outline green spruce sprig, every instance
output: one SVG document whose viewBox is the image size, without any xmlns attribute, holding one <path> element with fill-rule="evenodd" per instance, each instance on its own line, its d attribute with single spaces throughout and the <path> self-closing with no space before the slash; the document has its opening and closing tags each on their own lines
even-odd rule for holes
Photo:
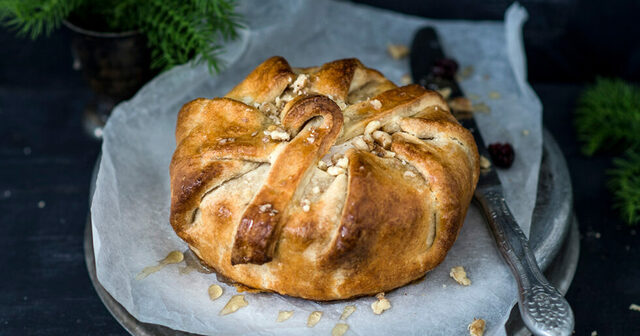
<svg viewBox="0 0 640 336">
<path fill-rule="evenodd" d="M 582 151 L 589 156 L 597 151 L 619 147 L 624 148 L 640 144 L 640 88 L 630 85 L 619 79 L 608 79 L 598 78 L 594 85 L 586 89 L 579 99 L 575 117 L 575 121 L 578 137 L 583 144 Z"/>
<path fill-rule="evenodd" d="M 583 143 L 582 150 L 586 155 L 593 155 L 596 151 L 616 149 L 626 153 L 621 157 L 613 160 L 614 167 L 607 172 L 609 177 L 608 185 L 613 195 L 614 203 L 614 208 L 618 209 L 624 221 L 630 225 L 637 225 L 640 221 L 640 88 L 629 84 L 619 79 L 605 79 L 599 78 L 594 85 L 586 89 L 578 100 L 578 105 L 575 116 L 575 122 L 578 138 Z"/>
<path fill-rule="evenodd" d="M 68 17 L 70 13 L 81 5 L 82 0 L 0 0 L 0 21 L 6 27 L 16 30 L 19 36 L 28 36 L 33 39 L 43 34 L 49 35 L 51 32 L 59 27 L 64 19 Z"/>
<path fill-rule="evenodd" d="M 235 0 L 0 0 L 0 23 L 17 31 L 18 35 L 24 35 L 35 38 L 44 34 L 48 35 L 66 19 L 93 17 L 105 21 L 106 29 L 113 31 L 139 30 L 146 35 L 152 54 L 151 67 L 165 70 L 179 64 L 185 63 L 197 56 L 197 62 L 207 62 L 210 72 L 218 72 L 222 66 L 219 56 L 223 49 L 222 43 L 236 38 L 241 18 L 235 11 Z"/>
<path fill-rule="evenodd" d="M 614 196 L 614 207 L 619 210 L 624 221 L 631 225 L 637 225 L 640 221 L 640 151 L 636 150 L 630 150 L 621 158 L 617 158 L 613 160 L 614 168 L 608 172 L 610 177 L 608 185 Z"/>
</svg>

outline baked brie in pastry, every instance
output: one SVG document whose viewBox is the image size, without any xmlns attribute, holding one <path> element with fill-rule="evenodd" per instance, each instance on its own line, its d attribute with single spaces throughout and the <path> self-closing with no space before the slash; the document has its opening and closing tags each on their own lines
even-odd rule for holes
<svg viewBox="0 0 640 336">
<path fill-rule="evenodd" d="M 442 262 L 457 236 L 465 217 L 479 174 L 478 152 L 472 135 L 458 123 L 440 94 L 417 85 L 398 87 L 377 71 L 366 67 L 357 59 L 337 60 L 318 67 L 292 68 L 283 57 L 272 57 L 261 64 L 223 98 L 193 100 L 180 109 L 175 133 L 177 146 L 171 162 L 171 224 L 176 232 L 202 261 L 220 274 L 238 283 L 258 289 L 315 300 L 343 299 L 391 290 L 419 278 Z"/>
</svg>

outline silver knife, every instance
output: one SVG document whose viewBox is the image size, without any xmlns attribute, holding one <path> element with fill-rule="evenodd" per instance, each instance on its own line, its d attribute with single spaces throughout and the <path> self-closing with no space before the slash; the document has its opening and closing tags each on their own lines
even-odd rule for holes
<svg viewBox="0 0 640 336">
<path fill-rule="evenodd" d="M 474 198 L 482 209 L 496 241 L 501 254 L 513 273 L 518 286 L 518 303 L 521 316 L 527 328 L 535 335 L 571 335 L 574 327 L 574 316 L 570 306 L 561 293 L 551 285 L 541 272 L 525 236 L 506 203 L 502 187 L 493 164 L 490 168 L 481 171 Z M 437 61 L 444 58 L 437 34 L 432 27 L 425 27 L 418 31 L 414 37 L 410 57 L 412 76 L 415 82 L 431 89 L 437 89 L 447 87 L 451 88 L 451 97 L 463 96 L 463 93 L 451 74 L 439 70 L 436 76 L 432 70 Z M 489 155 L 472 114 L 459 118 L 460 123 L 473 134 L 480 155 L 489 159 Z"/>
</svg>

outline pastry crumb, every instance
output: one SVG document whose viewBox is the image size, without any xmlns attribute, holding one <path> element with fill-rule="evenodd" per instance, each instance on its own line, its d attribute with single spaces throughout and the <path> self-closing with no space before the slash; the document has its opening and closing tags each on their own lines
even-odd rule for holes
<svg viewBox="0 0 640 336">
<path fill-rule="evenodd" d="M 223 293 L 223 290 L 220 285 L 214 284 L 208 288 L 208 293 L 211 301 L 218 299 Z"/>
<path fill-rule="evenodd" d="M 219 315 L 223 316 L 226 315 L 233 313 L 242 308 L 247 306 L 249 304 L 248 303 L 245 298 L 244 295 L 233 295 L 224 307 L 220 312 Z"/>
<path fill-rule="evenodd" d="M 453 267 L 450 271 L 450 275 L 455 281 L 464 286 L 468 286 L 471 285 L 471 281 L 467 276 L 466 272 L 463 266 L 455 266 L 457 267 Z"/>
<path fill-rule="evenodd" d="M 640 305 L 632 303 L 629 307 L 629 310 L 640 312 Z"/>
<path fill-rule="evenodd" d="M 277 322 L 283 322 L 287 320 L 293 316 L 294 312 L 295 311 L 279 311 L 276 321 Z"/>
<path fill-rule="evenodd" d="M 481 103 L 473 104 L 472 109 L 472 111 L 477 112 L 487 113 L 487 114 L 491 112 L 491 110 L 489 106 L 484 103 L 480 102 Z"/>
<path fill-rule="evenodd" d="M 480 155 L 480 162 L 479 162 L 481 170 L 482 169 L 488 169 L 491 167 L 491 163 L 489 159 L 484 156 Z"/>
<path fill-rule="evenodd" d="M 391 305 L 389 300 L 384 297 L 384 293 L 380 293 L 376 295 L 377 301 L 371 304 L 372 309 L 374 313 L 374 314 L 379 315 L 383 313 L 385 311 L 391 308 Z"/>
<path fill-rule="evenodd" d="M 468 325 L 468 329 L 470 334 L 470 336 L 483 336 L 484 334 L 486 324 L 484 320 L 480 319 L 474 318 L 473 322 Z"/>
<path fill-rule="evenodd" d="M 332 330 L 331 335 L 334 336 L 341 336 L 345 334 L 348 331 L 349 327 L 347 324 L 341 323 L 337 323 Z"/>
<path fill-rule="evenodd" d="M 473 106 L 470 100 L 464 97 L 456 97 L 449 101 L 449 105 L 451 109 L 462 112 L 472 112 L 474 111 Z"/>
<path fill-rule="evenodd" d="M 370 103 L 374 108 L 374 109 L 379 110 L 382 106 L 381 102 L 377 99 L 373 99 L 375 100 L 371 100 Z"/>
<path fill-rule="evenodd" d="M 397 60 L 406 57 L 409 53 L 409 49 L 407 46 L 400 44 L 388 44 L 387 46 L 387 50 L 389 54 L 390 54 L 392 58 Z"/>
<path fill-rule="evenodd" d="M 408 74 L 404 74 L 401 78 L 401 84 L 404 85 L 408 85 L 413 84 L 413 81 L 410 75 Z"/>
<path fill-rule="evenodd" d="M 436 90 L 445 100 L 449 99 L 450 96 L 452 91 L 450 87 L 446 87 Z"/>
<path fill-rule="evenodd" d="M 349 305 L 345 306 L 342 313 L 340 317 L 340 320 L 345 320 L 352 314 L 356 311 L 356 306 L 354 305 Z"/>
<path fill-rule="evenodd" d="M 314 186 L 312 189 L 312 192 L 315 194 L 319 194 L 321 190 L 320 189 L 318 186 Z"/>
<path fill-rule="evenodd" d="M 313 311 L 309 316 L 307 322 L 307 327 L 311 328 L 315 326 L 320 320 L 322 318 L 323 312 L 321 311 Z"/>
<path fill-rule="evenodd" d="M 525 130 L 522 130 L 522 135 L 524 136 L 528 136 L 530 133 L 531 132 L 527 129 L 523 129 Z"/>
<path fill-rule="evenodd" d="M 455 76 L 458 81 L 463 81 L 471 77 L 474 72 L 474 67 L 472 66 L 465 66 L 467 67 L 463 67 Z"/>
</svg>

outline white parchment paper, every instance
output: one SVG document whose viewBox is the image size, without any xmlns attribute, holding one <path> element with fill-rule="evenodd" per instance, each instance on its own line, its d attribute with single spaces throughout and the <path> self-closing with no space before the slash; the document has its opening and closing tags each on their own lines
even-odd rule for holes
<svg viewBox="0 0 640 336">
<path fill-rule="evenodd" d="M 217 314 L 236 290 L 217 281 L 215 276 L 198 273 L 180 274 L 178 265 L 171 265 L 141 281 L 133 279 L 143 268 L 154 264 L 172 250 L 186 250 L 186 245 L 173 232 L 169 223 L 170 192 L 168 167 L 175 147 L 174 132 L 177 113 L 183 104 L 197 97 L 213 97 L 223 95 L 265 59 L 273 55 L 282 55 L 294 66 L 318 65 L 338 58 L 357 57 L 366 65 L 378 69 L 398 84 L 402 75 L 409 73 L 408 59 L 394 60 L 385 52 L 388 43 L 409 45 L 415 30 L 427 24 L 435 25 L 447 53 L 464 66 L 474 66 L 473 74 L 461 83 L 465 92 L 491 107 L 491 113 L 477 113 L 478 123 L 486 142 L 507 141 L 514 145 L 517 159 L 511 169 L 499 171 L 509 205 L 524 231 L 528 233 L 535 199 L 542 144 L 540 102 L 526 82 L 526 66 L 521 39 L 521 28 L 527 13 L 516 4 L 505 14 L 505 22 L 452 22 L 427 20 L 344 3 L 320 1 L 291 1 L 242 2 L 240 8 L 247 18 L 249 28 L 242 33 L 242 38 L 230 45 L 226 55 L 227 69 L 214 78 L 202 67 L 181 66 L 161 75 L 149 83 L 132 99 L 116 108 L 105 129 L 102 155 L 91 209 L 97 274 L 101 285 L 139 321 L 165 325 L 175 329 L 204 334 L 247 335 L 267 335 L 330 334 L 346 304 L 356 304 L 357 310 L 347 321 L 350 335 L 463 335 L 473 318 L 483 318 L 487 323 L 487 335 L 504 334 L 504 323 L 516 299 L 516 287 L 478 210 L 472 206 L 457 241 L 444 262 L 421 281 L 387 293 L 393 308 L 378 316 L 373 314 L 369 305 L 376 299 L 369 298 L 329 303 L 319 303 L 272 294 L 245 294 L 249 306 L 223 318 Z M 469 287 L 458 286 L 448 275 L 450 267 L 463 265 L 472 281 Z M 325 312 L 322 320 L 312 329 L 305 327 L 308 314 L 315 309 Z M 208 285 L 219 283 L 224 289 L 224 295 L 212 303 L 207 294 Z M 275 322 L 279 310 L 295 310 L 293 317 L 282 323 Z M 500 99 L 490 99 L 490 92 L 500 93 Z"/>
</svg>

